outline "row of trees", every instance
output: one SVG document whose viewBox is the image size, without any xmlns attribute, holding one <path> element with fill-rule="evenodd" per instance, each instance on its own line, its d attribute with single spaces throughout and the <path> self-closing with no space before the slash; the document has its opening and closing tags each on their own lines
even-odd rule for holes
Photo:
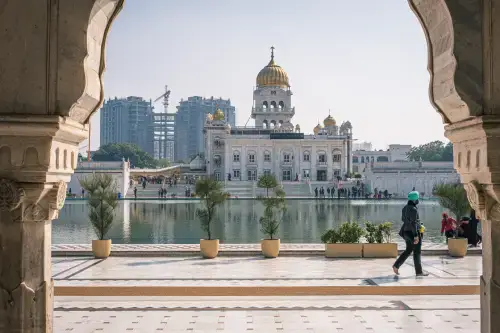
<svg viewBox="0 0 500 333">
<path fill-rule="evenodd" d="M 120 161 L 124 158 L 130 160 L 132 166 L 139 168 L 153 168 L 170 166 L 170 162 L 165 159 L 156 160 L 148 153 L 144 151 L 135 144 L 121 143 L 112 143 L 101 146 L 92 156 L 92 161 Z"/>
<path fill-rule="evenodd" d="M 439 161 L 453 161 L 453 146 L 451 142 L 446 144 L 441 141 L 435 141 L 411 148 L 407 155 L 409 161 L 423 161 L 425 162 L 430 161 L 434 162 Z"/>
</svg>

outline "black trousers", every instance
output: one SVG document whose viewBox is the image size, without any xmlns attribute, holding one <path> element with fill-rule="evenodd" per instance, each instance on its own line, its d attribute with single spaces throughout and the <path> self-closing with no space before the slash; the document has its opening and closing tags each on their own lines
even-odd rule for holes
<svg viewBox="0 0 500 333">
<path fill-rule="evenodd" d="M 418 235 L 419 240 L 417 244 L 414 244 L 414 240 L 412 232 L 404 232 L 404 236 L 406 247 L 405 251 L 399 256 L 393 266 L 399 269 L 410 255 L 413 253 L 414 266 L 416 274 L 421 274 L 423 273 L 421 261 L 421 250 L 423 234 Z"/>
</svg>

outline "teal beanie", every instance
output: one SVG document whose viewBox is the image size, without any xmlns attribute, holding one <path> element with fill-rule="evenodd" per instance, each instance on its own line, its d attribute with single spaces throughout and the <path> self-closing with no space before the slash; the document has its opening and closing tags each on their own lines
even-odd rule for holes
<svg viewBox="0 0 500 333">
<path fill-rule="evenodd" d="M 419 200 L 419 192 L 415 191 L 413 191 L 408 194 L 408 200 L 414 201 Z"/>
</svg>

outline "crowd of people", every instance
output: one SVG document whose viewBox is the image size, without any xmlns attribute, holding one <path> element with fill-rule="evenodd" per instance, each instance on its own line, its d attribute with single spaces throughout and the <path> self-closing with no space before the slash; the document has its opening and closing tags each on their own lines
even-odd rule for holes
<svg viewBox="0 0 500 333">
<path fill-rule="evenodd" d="M 331 187 L 326 187 L 326 189 L 322 186 L 320 187 L 315 187 L 314 192 L 315 198 L 335 198 L 335 195 L 338 199 L 343 198 L 362 198 L 366 197 L 364 190 L 364 186 L 353 186 L 350 188 L 337 188 L 333 186 Z"/>
<path fill-rule="evenodd" d="M 478 233 L 478 227 L 479 221 L 476 217 L 475 211 L 473 209 L 469 216 L 462 217 L 459 221 L 455 220 L 446 213 L 442 213 L 441 230 L 441 235 L 446 237 L 447 241 L 450 238 L 456 237 L 467 238 L 468 240 L 468 244 L 473 247 L 477 247 L 482 241 L 482 237 Z"/>
</svg>

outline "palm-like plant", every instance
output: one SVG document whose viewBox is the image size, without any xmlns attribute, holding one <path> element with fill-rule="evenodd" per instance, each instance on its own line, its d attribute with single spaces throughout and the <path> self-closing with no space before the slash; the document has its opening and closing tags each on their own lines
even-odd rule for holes
<svg viewBox="0 0 500 333">
<path fill-rule="evenodd" d="M 258 180 L 257 185 L 259 188 L 265 188 L 266 190 L 266 197 L 269 197 L 269 189 L 273 189 L 277 187 L 278 183 L 275 176 L 270 174 L 264 174 L 260 176 Z"/>
<path fill-rule="evenodd" d="M 269 237 L 269 239 L 273 240 L 275 235 L 278 231 L 283 214 L 286 212 L 287 206 L 285 198 L 285 193 L 283 189 L 276 185 L 273 189 L 273 196 L 261 197 L 258 199 L 263 203 L 264 207 L 264 214 L 259 220 L 261 227 L 261 232 Z"/>
<path fill-rule="evenodd" d="M 111 175 L 105 174 L 93 174 L 95 175 L 88 176 L 80 180 L 81 186 L 85 189 L 88 194 L 88 199 L 87 203 L 89 208 L 89 218 L 95 232 L 99 240 L 104 240 L 112 225 L 115 215 L 115 210 L 118 203 L 116 187 L 116 184 Z"/>
<path fill-rule="evenodd" d="M 435 186 L 433 190 L 433 194 L 438 198 L 440 205 L 444 208 L 448 209 L 455 217 L 458 222 L 461 218 L 471 210 L 469 202 L 467 196 L 466 192 L 462 184 L 458 183 L 454 183 L 452 184 L 439 184 Z"/>
<path fill-rule="evenodd" d="M 216 208 L 226 200 L 230 195 L 222 190 L 222 183 L 213 179 L 202 179 L 197 181 L 195 189 L 196 193 L 200 198 L 205 207 L 200 209 L 197 209 L 196 213 L 201 222 L 202 230 L 207 233 L 208 240 L 212 240 L 211 225 L 216 214 Z"/>
</svg>

